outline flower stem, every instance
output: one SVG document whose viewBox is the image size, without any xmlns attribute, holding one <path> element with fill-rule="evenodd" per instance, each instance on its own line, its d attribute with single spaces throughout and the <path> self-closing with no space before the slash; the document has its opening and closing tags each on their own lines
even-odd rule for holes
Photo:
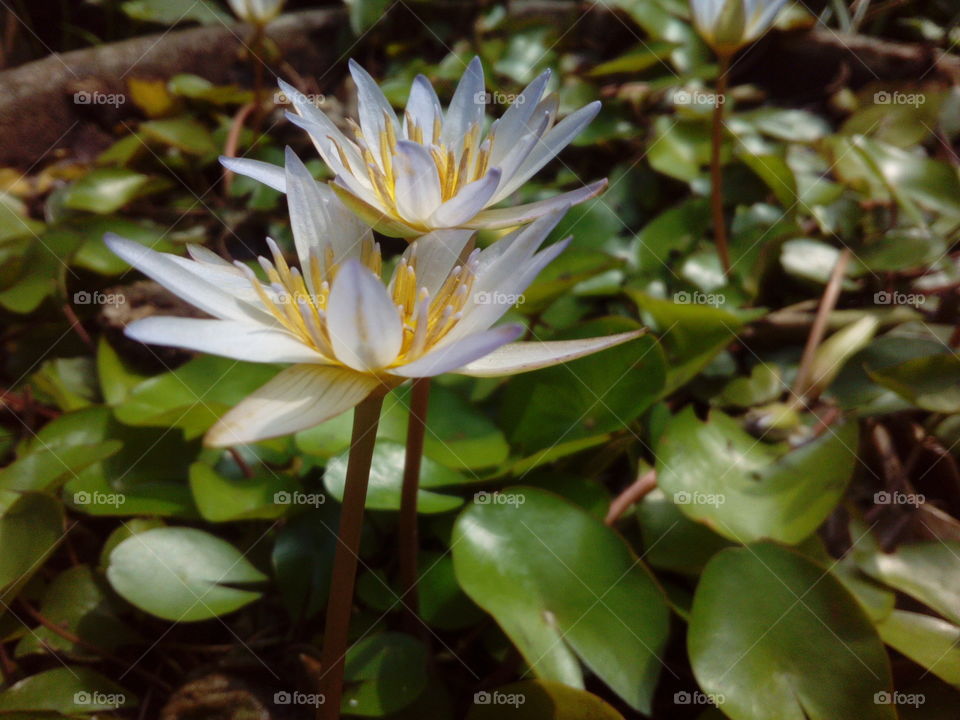
<svg viewBox="0 0 960 720">
<path fill-rule="evenodd" d="M 334 556 L 330 595 L 327 608 L 321 660 L 321 689 L 324 699 L 318 709 L 317 720 L 339 720 L 346 651 L 364 509 L 372 457 L 384 395 L 378 393 L 367 398 L 355 408 L 352 436 L 337 542 Z"/>
<path fill-rule="evenodd" d="M 398 531 L 399 537 L 399 569 L 401 596 L 403 600 L 408 628 L 413 633 L 418 627 L 417 572 L 418 535 L 417 518 L 417 497 L 421 467 L 430 390 L 430 378 L 416 378 L 412 384 L 410 414 L 409 419 Z"/>
<path fill-rule="evenodd" d="M 731 267 L 728 246 L 727 233 L 723 210 L 722 187 L 721 151 L 723 140 L 723 114 L 728 81 L 727 76 L 730 57 L 722 53 L 719 57 L 719 68 L 716 84 L 715 103 L 712 118 L 711 147 L 711 201 L 715 242 L 724 275 L 728 275 Z"/>
</svg>

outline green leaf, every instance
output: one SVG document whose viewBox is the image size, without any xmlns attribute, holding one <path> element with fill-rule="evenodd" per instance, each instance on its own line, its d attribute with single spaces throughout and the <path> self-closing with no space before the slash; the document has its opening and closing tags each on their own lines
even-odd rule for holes
<svg viewBox="0 0 960 720">
<path fill-rule="evenodd" d="M 45 588 L 41 601 L 40 610 L 46 619 L 76 636 L 88 645 L 75 643 L 45 626 L 36 627 L 17 644 L 15 655 L 19 657 L 30 654 L 45 654 L 51 649 L 58 652 L 66 653 L 75 658 L 96 657 L 96 653 L 90 652 L 89 644 L 110 653 L 122 645 L 130 644 L 139 640 L 138 636 L 117 617 L 115 605 L 89 565 L 78 565 L 62 572 Z"/>
<path fill-rule="evenodd" d="M 288 520 L 277 535 L 272 554 L 272 561 L 278 585 L 286 607 L 293 617 L 310 618 L 325 606 L 329 592 L 331 567 L 337 542 L 337 517 L 332 507 L 326 506 L 295 515 Z"/>
<path fill-rule="evenodd" d="M 491 691 L 485 690 L 474 693 L 473 703 L 467 715 L 467 720 L 502 720 L 505 716 L 515 720 L 603 720 L 623 720 L 623 716 L 603 700 L 595 695 L 563 684 L 538 680 L 510 684 Z"/>
<path fill-rule="evenodd" d="M 94 670 L 81 666 L 63 666 L 27 677 L 0 693 L 0 714 L 15 711 L 41 711 L 46 710 L 68 714 L 85 714 L 136 707 L 138 703 L 136 696 Z"/>
<path fill-rule="evenodd" d="M 235 22 L 234 18 L 222 10 L 211 0 L 128 0 L 121 4 L 122 11 L 134 19 L 166 25 L 173 25 L 182 22 L 196 21 L 205 24 L 219 23 L 229 25 Z"/>
<path fill-rule="evenodd" d="M 699 574 L 708 561 L 715 553 L 731 544 L 728 540 L 714 532 L 704 525 L 687 518 L 676 505 L 668 499 L 660 489 L 656 489 L 647 495 L 637 508 L 637 521 L 643 538 L 644 560 L 653 567 L 682 573 Z"/>
<path fill-rule="evenodd" d="M 359 641 L 348 650 L 345 661 L 344 678 L 346 686 L 341 706 L 343 713 L 354 716 L 378 717 L 399 711 L 414 701 L 426 687 L 428 654 L 425 646 L 419 641 L 408 635 L 392 632 L 385 632 Z"/>
<path fill-rule="evenodd" d="M 150 177 L 124 168 L 100 168 L 92 171 L 69 186 L 63 199 L 64 206 L 68 208 L 102 214 L 115 212 L 150 189 Z"/>
<path fill-rule="evenodd" d="M 131 536 L 119 544 L 111 553 L 107 576 L 113 588 L 125 599 L 142 610 L 158 617 L 176 622 L 205 620 L 232 612 L 259 598 L 261 593 L 228 587 L 232 584 L 259 583 L 267 578 L 229 543 L 200 530 L 181 527 L 156 528 Z"/>
<path fill-rule="evenodd" d="M 893 391 L 919 408 L 933 412 L 949 414 L 960 413 L 960 357 L 954 354 L 941 353 L 924 357 L 919 357 L 894 366 L 868 372 L 870 378 L 879 384 Z"/>
<path fill-rule="evenodd" d="M 0 547 L 3 551 L 0 555 L 0 600 L 9 603 L 19 590 L 40 568 L 59 543 L 63 536 L 63 512 L 61 504 L 50 496 L 29 491 L 20 495 L 0 516 Z"/>
<path fill-rule="evenodd" d="M 147 121 L 140 124 L 139 130 L 145 137 L 194 155 L 214 155 L 218 150 L 209 131 L 202 125 L 190 117 L 181 117 Z"/>
<path fill-rule="evenodd" d="M 699 122 L 677 121 L 663 114 L 654 120 L 652 133 L 647 146 L 647 160 L 654 169 L 666 175 L 685 182 L 692 182 L 700 177 L 702 167 L 709 161 L 710 147 L 709 132 L 705 125 Z"/>
<path fill-rule="evenodd" d="M 670 419 L 657 447 L 657 467 L 658 485 L 690 518 L 706 524 L 721 535 L 742 544 L 769 537 L 791 545 L 800 542 L 816 530 L 842 498 L 855 467 L 858 428 L 855 422 L 832 428 L 829 433 L 794 450 L 782 445 L 767 445 L 745 432 L 737 421 L 719 411 L 713 410 L 704 423 L 698 420 L 691 406 Z"/>
<path fill-rule="evenodd" d="M 206 79 L 197 75 L 183 73 L 173 76 L 168 83 L 168 88 L 171 93 L 195 100 L 200 100 L 212 103 L 216 105 L 238 105 L 250 102 L 253 98 L 253 92 L 235 85 L 223 86 L 215 85 Z"/>
<path fill-rule="evenodd" d="M 960 686 L 960 628 L 953 624 L 932 616 L 901 610 L 894 610 L 889 616 L 877 625 L 877 629 L 884 642 L 953 686 Z"/>
<path fill-rule="evenodd" d="M 583 689 L 583 677 L 577 656 L 632 707 L 648 714 L 660 666 L 659 655 L 667 639 L 669 613 L 663 594 L 650 573 L 619 536 L 587 512 L 547 492 L 531 488 L 516 488 L 498 494 L 495 501 L 469 506 L 458 518 L 453 532 L 452 549 L 456 574 L 463 589 L 476 603 L 493 615 L 538 677 Z"/>
<path fill-rule="evenodd" d="M 861 570 L 871 577 L 922 602 L 954 623 L 960 623 L 960 543 L 953 541 L 939 541 L 902 545 L 893 553 L 882 552 L 870 535 L 862 533 L 863 537 L 853 548 L 854 557 Z"/>
<path fill-rule="evenodd" d="M 787 549 L 768 542 L 740 548 L 724 549 L 709 562 L 697 586 L 688 631 L 687 646 L 694 674 L 704 692 L 717 698 L 724 714 L 733 720 L 896 720 L 894 706 L 874 702 L 875 695 L 892 690 L 891 669 L 882 644 L 867 616 L 846 589 L 822 567 Z"/>
<path fill-rule="evenodd" d="M 523 374 L 512 378 L 506 387 L 501 408 L 502 423 L 513 442 L 526 453 L 620 429 L 641 414 L 663 390 L 665 363 L 658 344 L 651 338 L 643 336 L 619 346 L 558 366 Z M 575 331 L 575 337 L 603 335 L 634 329 L 636 325 L 623 319 L 580 324 Z M 574 337 L 573 333 L 562 338 Z"/>
<path fill-rule="evenodd" d="M 301 496 L 293 479 L 287 475 L 280 475 L 265 467 L 252 477 L 226 478 L 204 463 L 198 462 L 190 465 L 189 480 L 195 504 L 203 518 L 210 522 L 223 522 L 250 519 L 274 519 L 286 513 L 285 500 L 295 499 Z"/>
<path fill-rule="evenodd" d="M 780 140 L 799 143 L 813 143 L 830 134 L 831 128 L 828 122 L 819 116 L 802 110 L 765 107 L 753 111 L 737 113 L 736 120 L 747 122 L 758 131 Z"/>
<path fill-rule="evenodd" d="M 406 447 L 397 443 L 379 441 L 374 450 L 366 503 L 367 510 L 399 510 Z M 463 504 L 462 497 L 430 491 L 439 488 L 455 488 L 469 482 L 468 478 L 425 457 L 422 462 L 418 495 L 418 512 L 427 514 L 445 512 L 456 508 Z M 337 501 L 342 501 L 346 478 L 346 470 L 349 453 L 344 453 L 331 459 L 327 465 L 323 480 L 328 491 Z"/>
<path fill-rule="evenodd" d="M 116 405 L 122 403 L 133 389 L 148 377 L 128 368 L 105 336 L 101 336 L 97 349 L 97 370 L 100 388 L 103 398 L 108 405 Z"/>
<path fill-rule="evenodd" d="M 586 74 L 592 77 L 600 77 L 624 73 L 629 74 L 641 72 L 655 66 L 662 64 L 664 58 L 668 57 L 677 46 L 676 43 L 653 41 L 655 42 L 646 43 L 612 60 L 599 64 Z"/>
</svg>

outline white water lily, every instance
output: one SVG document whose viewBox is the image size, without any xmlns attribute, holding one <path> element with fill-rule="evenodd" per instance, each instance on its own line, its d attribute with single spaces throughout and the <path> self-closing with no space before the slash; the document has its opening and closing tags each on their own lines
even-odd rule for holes
<svg viewBox="0 0 960 720">
<path fill-rule="evenodd" d="M 242 20 L 254 25 L 264 26 L 274 19 L 280 12 L 284 4 L 284 0 L 228 0 L 228 3 L 235 14 Z"/>
<path fill-rule="evenodd" d="M 268 282 L 262 282 L 247 265 L 229 263 L 205 248 L 190 247 L 191 259 L 153 251 L 134 241 L 108 235 L 106 242 L 119 257 L 214 318 L 151 317 L 129 324 L 125 334 L 144 343 L 180 347 L 248 361 L 293 364 L 227 413 L 207 434 L 206 443 L 214 447 L 248 443 L 309 428 L 354 407 L 371 394 L 389 390 L 409 378 L 428 377 L 447 372 L 478 376 L 507 375 L 557 364 L 628 341 L 640 331 L 580 340 L 545 342 L 514 342 L 524 330 L 519 324 L 492 327 L 545 266 L 564 250 L 569 240 L 538 249 L 567 209 L 555 210 L 482 250 L 470 248 L 471 230 L 441 230 L 419 238 L 408 246 L 386 286 L 381 279 L 381 255 L 370 231 L 343 206 L 327 185 L 315 181 L 300 160 L 288 149 L 285 182 L 299 267 L 289 267 L 273 240 L 268 240 L 273 259 L 259 258 Z"/>
<path fill-rule="evenodd" d="M 786 0 L 691 0 L 691 7 L 694 23 L 699 33 L 718 55 L 731 55 L 744 46 L 756 40 L 771 26 L 782 7 L 786 4 Z"/>
<path fill-rule="evenodd" d="M 544 72 L 516 97 L 507 111 L 484 133 L 486 95 L 481 61 L 475 57 L 461 78 L 445 113 L 430 82 L 420 74 L 413 82 L 402 120 L 397 116 L 373 78 L 351 59 L 350 70 L 358 89 L 359 125 L 351 120 L 352 140 L 306 97 L 284 82 L 279 83 L 297 111 L 287 117 L 308 132 L 318 151 L 335 176 L 332 186 L 346 204 L 377 231 L 391 236 L 411 238 L 442 228 L 505 228 L 524 224 L 560 207 L 576 204 L 597 195 L 606 186 L 606 179 L 546 200 L 507 208 L 491 208 L 508 197 L 575 138 L 600 110 L 600 102 L 593 102 L 557 122 L 558 98 L 546 90 L 551 72 Z M 222 162 L 229 169 L 279 188 L 283 170 L 257 161 L 223 157 Z"/>
</svg>

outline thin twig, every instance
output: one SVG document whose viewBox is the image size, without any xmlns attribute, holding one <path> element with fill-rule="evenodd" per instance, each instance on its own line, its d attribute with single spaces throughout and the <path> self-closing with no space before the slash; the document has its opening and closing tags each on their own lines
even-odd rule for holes
<svg viewBox="0 0 960 720">
<path fill-rule="evenodd" d="M 637 503 L 656 487 L 656 469 L 651 469 L 641 475 L 612 501 L 604 523 L 609 526 L 613 526 L 626 512 L 629 508 Z"/>
</svg>

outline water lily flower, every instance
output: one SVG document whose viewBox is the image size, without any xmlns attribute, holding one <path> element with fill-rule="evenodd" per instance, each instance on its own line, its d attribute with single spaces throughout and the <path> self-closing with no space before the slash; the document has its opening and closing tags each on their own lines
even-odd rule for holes
<svg viewBox="0 0 960 720">
<path fill-rule="evenodd" d="M 315 181 L 300 160 L 288 149 L 284 174 L 299 268 L 289 266 L 274 241 L 268 240 L 273 259 L 259 258 L 266 280 L 262 282 L 246 264 L 231 264 L 205 248 L 189 247 L 191 259 L 155 251 L 112 234 L 105 240 L 116 255 L 213 318 L 149 317 L 128 325 L 126 335 L 144 343 L 185 348 L 247 361 L 293 364 L 224 415 L 206 436 L 206 444 L 217 447 L 248 443 L 309 428 L 356 406 L 373 393 L 385 392 L 408 379 L 450 372 L 476 376 L 507 375 L 561 363 L 628 341 L 639 331 L 581 340 L 542 342 L 515 342 L 524 329 L 515 323 L 493 327 L 545 266 L 561 253 L 570 240 L 539 248 L 567 208 L 556 209 L 482 250 L 470 248 L 472 230 L 438 230 L 412 242 L 399 260 L 388 285 L 381 280 L 381 253 L 370 231 L 338 199 L 328 185 Z"/>
<path fill-rule="evenodd" d="M 691 0 L 691 7 L 694 23 L 699 33 L 717 54 L 723 56 L 730 56 L 744 46 L 756 40 L 771 26 L 786 0 Z"/>
<path fill-rule="evenodd" d="M 228 0 L 228 3 L 235 14 L 242 20 L 253 25 L 265 26 L 279 14 L 284 4 L 284 0 Z"/>
<path fill-rule="evenodd" d="M 420 74 L 413 82 L 402 119 L 398 118 L 373 78 L 351 59 L 350 71 L 358 89 L 359 124 L 350 120 L 353 138 L 348 137 L 306 97 L 281 80 L 280 86 L 297 111 L 287 117 L 307 131 L 319 152 L 336 177 L 331 184 L 346 205 L 377 230 L 389 236 L 411 238 L 442 228 L 505 228 L 524 224 L 564 205 L 576 204 L 597 195 L 606 186 L 606 179 L 543 201 L 504 208 L 491 208 L 509 196 L 574 139 L 600 110 L 600 102 L 593 102 L 557 122 L 558 98 L 545 90 L 551 74 L 546 70 L 515 98 L 507 111 L 484 132 L 486 95 L 481 61 L 475 57 L 461 78 L 445 113 L 430 82 Z M 229 169 L 274 186 L 282 173 L 263 162 L 223 157 L 222 162 Z"/>
</svg>

